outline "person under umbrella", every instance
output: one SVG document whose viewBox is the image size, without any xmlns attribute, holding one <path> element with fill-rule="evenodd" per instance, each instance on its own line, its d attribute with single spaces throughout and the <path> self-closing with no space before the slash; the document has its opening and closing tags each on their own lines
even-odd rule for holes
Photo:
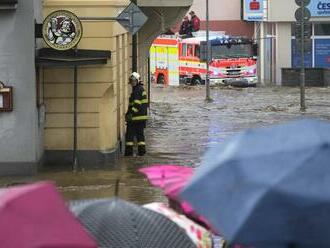
<svg viewBox="0 0 330 248">
<path fill-rule="evenodd" d="M 116 198 L 110 199 L 89 200 L 81 201 L 74 201 L 69 204 L 71 210 L 79 219 L 92 236 L 97 240 L 99 247 L 106 248 L 172 248 L 176 247 L 185 248 L 198 248 L 183 229 L 171 220 L 163 215 L 154 211 L 150 210 L 129 202 Z"/>
<path fill-rule="evenodd" d="M 6 248 L 86 248 L 97 248 L 97 244 L 85 230 L 84 228 L 68 209 L 60 194 L 53 183 L 49 182 L 39 182 L 37 183 L 0 189 L 0 246 Z"/>
<path fill-rule="evenodd" d="M 214 231 L 208 222 L 201 216 L 197 215 L 189 203 L 185 202 L 180 199 L 179 194 L 193 176 L 194 168 L 177 165 L 151 165 L 151 166 L 139 169 L 138 171 L 146 176 L 152 185 L 159 188 L 163 190 L 169 201 L 169 206 L 173 209 L 179 213 L 183 214 L 197 223 L 210 230 Z"/>
<path fill-rule="evenodd" d="M 201 165 L 188 185 L 181 194 L 182 198 L 192 204 L 195 210 L 207 218 L 229 241 L 259 248 L 304 247 L 330 247 L 329 223 L 330 219 L 330 122 L 306 119 L 269 127 L 249 130 L 234 136 L 207 153 Z"/>
</svg>

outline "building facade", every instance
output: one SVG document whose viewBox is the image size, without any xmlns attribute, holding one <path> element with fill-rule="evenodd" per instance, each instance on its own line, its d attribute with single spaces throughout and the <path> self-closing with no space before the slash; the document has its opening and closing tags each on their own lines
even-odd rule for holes
<svg viewBox="0 0 330 248">
<path fill-rule="evenodd" d="M 125 130 L 123 117 L 127 106 L 128 90 L 127 79 L 131 70 L 130 50 L 131 37 L 125 29 L 118 23 L 114 21 L 95 21 L 83 20 L 83 37 L 78 45 L 78 49 L 87 49 L 111 51 L 111 58 L 106 65 L 83 66 L 78 68 L 78 147 L 81 158 L 79 163 L 89 163 L 93 160 L 97 161 L 111 159 L 119 149 L 119 143 L 123 138 Z M 44 68 L 42 74 L 44 92 L 40 94 L 44 96 L 45 116 L 44 143 L 46 164 L 60 164 L 72 162 L 73 132 L 73 68 Z M 45 0 L 43 9 L 45 16 L 54 11 L 61 9 L 68 10 L 80 17 L 90 17 L 117 16 L 127 5 L 129 1 L 97 1 L 97 5 L 94 1 L 61 1 Z"/>
<path fill-rule="evenodd" d="M 33 0 L 20 0 L 17 4 L 7 6 L 0 2 L 0 81 L 7 86 L 13 86 L 13 112 L 0 112 L 0 168 L 1 174 L 10 174 L 18 172 L 25 173 L 29 173 L 35 170 L 35 165 L 41 158 L 43 154 L 43 121 L 39 118 L 42 114 L 37 107 L 36 96 L 36 70 L 34 65 L 36 42 L 34 29 L 36 21 L 42 21 L 42 12 L 41 1 Z"/>
<path fill-rule="evenodd" d="M 209 0 L 209 11 L 210 29 L 213 31 L 225 31 L 227 34 L 241 36 L 252 37 L 254 32 L 253 23 L 249 22 L 243 21 L 241 17 L 242 11 L 242 0 L 221 0 L 223 1 L 215 0 Z M 194 10 L 201 20 L 201 26 L 204 31 L 206 27 L 205 23 L 206 17 L 206 8 L 205 1 L 195 0 L 190 10 Z"/>
<path fill-rule="evenodd" d="M 38 164 L 50 164 L 55 166 L 72 165 L 73 136 L 75 131 L 73 121 L 73 90 L 73 71 L 71 67 L 50 68 L 46 66 L 37 66 L 35 62 L 38 49 L 46 46 L 37 35 L 36 23 L 41 24 L 47 15 L 56 10 L 68 10 L 80 17 L 98 17 L 100 20 L 82 20 L 83 35 L 77 49 L 103 50 L 111 52 L 111 58 L 103 65 L 94 65 L 82 66 L 78 67 L 77 128 L 77 137 L 78 159 L 80 165 L 88 164 L 95 165 L 101 164 L 110 165 L 120 153 L 120 144 L 124 142 L 125 124 L 124 118 L 130 92 L 127 81 L 132 69 L 132 36 L 115 21 L 101 19 L 104 17 L 116 17 L 131 1 L 125 0 L 13 0 L 15 7 L 0 6 L 0 30 L 2 34 L 0 38 L 0 80 L 7 86 L 13 86 L 13 101 L 14 107 L 12 112 L 0 112 L 0 175 L 11 175 L 36 173 Z M 147 82 L 147 60 L 149 48 L 154 38 L 182 18 L 192 4 L 192 0 L 173 1 L 151 0 L 139 0 L 135 1 L 149 19 L 138 34 L 138 70 Z"/>
<path fill-rule="evenodd" d="M 259 1 L 264 5 L 263 19 L 255 23 L 255 28 L 256 38 L 259 44 L 259 55 L 260 69 L 259 73 L 260 81 L 265 84 L 282 85 L 283 81 L 283 68 L 299 68 L 301 65 L 301 58 L 299 48 L 296 43 L 294 27 L 295 21 L 295 12 L 298 7 L 294 1 L 276 0 Z M 312 34 L 309 48 L 305 53 L 305 66 L 308 68 L 330 68 L 330 12 L 326 9 L 330 4 L 330 0 L 311 0 L 311 3 L 307 6 L 311 13 Z"/>
</svg>

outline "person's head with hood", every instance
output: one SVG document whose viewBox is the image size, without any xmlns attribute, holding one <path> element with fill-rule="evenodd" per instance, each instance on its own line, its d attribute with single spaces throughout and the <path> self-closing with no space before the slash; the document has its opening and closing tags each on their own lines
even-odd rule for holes
<svg viewBox="0 0 330 248">
<path fill-rule="evenodd" d="M 196 15 L 194 11 L 190 11 L 189 14 L 191 17 L 192 18 Z"/>
</svg>

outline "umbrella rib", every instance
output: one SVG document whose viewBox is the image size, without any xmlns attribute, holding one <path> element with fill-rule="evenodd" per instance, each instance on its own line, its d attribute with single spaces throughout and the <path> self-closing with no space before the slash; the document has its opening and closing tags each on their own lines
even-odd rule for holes
<svg viewBox="0 0 330 248">
<path fill-rule="evenodd" d="M 142 246 L 141 241 L 138 234 L 138 229 L 136 224 L 137 224 L 135 217 L 134 217 L 132 212 L 129 213 L 130 219 L 131 223 L 132 221 L 132 225 L 134 228 L 134 230 L 136 242 L 135 245 L 136 243 L 136 248 L 145 248 L 143 247 Z"/>
</svg>

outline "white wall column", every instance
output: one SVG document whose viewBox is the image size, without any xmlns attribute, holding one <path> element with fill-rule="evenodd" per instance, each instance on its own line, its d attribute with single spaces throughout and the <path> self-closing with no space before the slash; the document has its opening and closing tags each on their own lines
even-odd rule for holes
<svg viewBox="0 0 330 248">
<path fill-rule="evenodd" d="M 260 23 L 260 32 L 259 41 L 259 75 L 260 81 L 262 85 L 265 85 L 265 40 L 264 38 L 266 37 L 265 28 L 265 22 L 261 22 L 263 23 Z"/>
<path fill-rule="evenodd" d="M 291 67 L 291 23 L 287 22 L 283 23 L 276 23 L 276 73 L 276 84 L 278 85 L 282 85 L 282 76 L 281 69 L 284 68 Z"/>
</svg>

